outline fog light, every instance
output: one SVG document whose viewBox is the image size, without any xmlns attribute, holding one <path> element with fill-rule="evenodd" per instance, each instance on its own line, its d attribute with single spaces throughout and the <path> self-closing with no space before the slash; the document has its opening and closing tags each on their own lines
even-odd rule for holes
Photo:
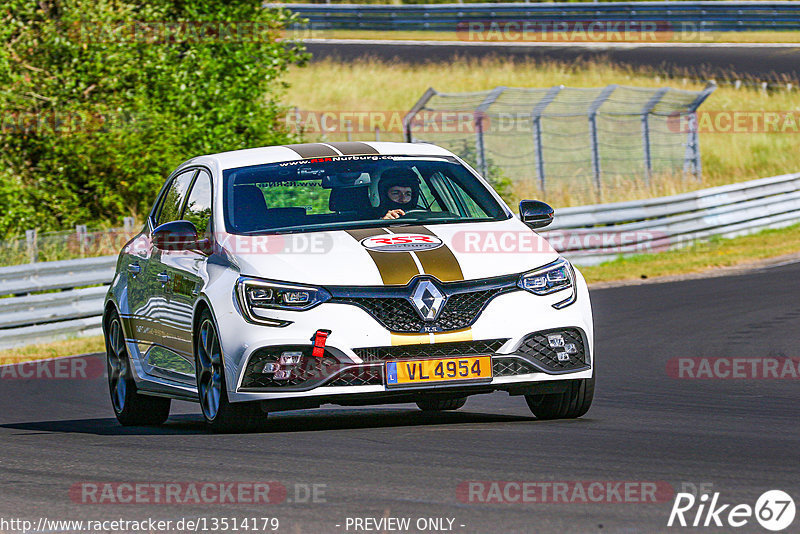
<svg viewBox="0 0 800 534">
<path fill-rule="evenodd" d="M 263 373 L 265 374 L 274 373 L 279 370 L 280 370 L 280 364 L 273 362 L 269 362 L 264 365 L 262 372 Z"/>
<path fill-rule="evenodd" d="M 291 374 L 291 370 L 285 369 L 280 369 L 275 372 L 273 378 L 276 380 L 287 380 L 290 378 Z"/>
<path fill-rule="evenodd" d="M 566 354 L 577 354 L 578 350 L 576 344 L 572 343 L 569 343 L 564 346 Z"/>
<path fill-rule="evenodd" d="M 288 380 L 291 376 L 293 370 L 300 364 L 303 354 L 301 351 L 288 351 L 281 354 L 277 362 L 271 362 L 265 363 L 261 373 L 266 374 L 273 374 L 272 378 L 275 380 Z"/>
<path fill-rule="evenodd" d="M 302 356 L 302 352 L 296 351 L 290 352 L 283 352 L 279 359 L 279 364 L 282 366 L 294 366 L 300 363 Z"/>
<path fill-rule="evenodd" d="M 565 346 L 565 342 L 563 336 L 560 334 L 553 334 L 551 335 L 547 335 L 548 343 L 551 348 L 559 348 Z"/>
</svg>

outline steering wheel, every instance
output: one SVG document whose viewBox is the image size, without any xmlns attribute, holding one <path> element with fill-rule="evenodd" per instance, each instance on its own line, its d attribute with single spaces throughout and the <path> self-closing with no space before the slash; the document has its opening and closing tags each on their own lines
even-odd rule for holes
<svg viewBox="0 0 800 534">
<path fill-rule="evenodd" d="M 419 214 L 426 213 L 424 214 L 431 213 L 427 210 L 423 209 L 411 209 L 413 210 L 405 211 L 403 215 L 399 217 L 402 218 L 409 216 L 413 214 Z"/>
</svg>

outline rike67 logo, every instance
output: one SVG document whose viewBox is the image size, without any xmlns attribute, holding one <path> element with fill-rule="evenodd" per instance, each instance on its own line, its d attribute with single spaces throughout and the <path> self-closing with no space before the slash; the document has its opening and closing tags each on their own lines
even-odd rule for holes
<svg viewBox="0 0 800 534">
<path fill-rule="evenodd" d="M 775 532 L 784 530 L 792 524 L 796 513 L 796 509 L 794 501 L 788 493 L 780 490 L 771 490 L 762 494 L 757 500 L 754 506 L 747 504 L 738 504 L 734 505 L 721 502 L 720 493 L 716 492 L 711 495 L 705 493 L 697 497 L 690 493 L 677 493 L 667 524 L 668 527 L 676 526 L 691 527 L 719 527 L 738 528 L 750 524 L 753 518 L 765 529 Z"/>
</svg>

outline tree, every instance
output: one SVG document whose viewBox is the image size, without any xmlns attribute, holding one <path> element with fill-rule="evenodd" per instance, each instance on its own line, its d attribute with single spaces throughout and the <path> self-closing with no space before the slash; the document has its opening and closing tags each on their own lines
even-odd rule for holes
<svg viewBox="0 0 800 534">
<path fill-rule="evenodd" d="M 180 162 L 194 155 L 293 141 L 293 137 L 280 121 L 284 111 L 278 102 L 286 87 L 281 78 L 291 64 L 307 60 L 301 45 L 279 39 L 284 28 L 298 19 L 283 9 L 263 9 L 260 0 L 198 0 L 191 2 L 161 0 L 126 3 L 109 0 L 7 0 L 2 12 L 0 62 L 0 203 L 0 235 L 18 232 L 26 228 L 55 229 L 98 220 L 116 223 L 125 215 L 146 213 L 167 174 Z"/>
</svg>

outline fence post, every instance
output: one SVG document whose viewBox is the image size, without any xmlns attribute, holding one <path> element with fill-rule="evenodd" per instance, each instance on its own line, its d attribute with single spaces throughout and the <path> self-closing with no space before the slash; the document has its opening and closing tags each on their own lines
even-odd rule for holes
<svg viewBox="0 0 800 534">
<path fill-rule="evenodd" d="M 708 83 L 704 89 L 692 103 L 688 107 L 689 126 L 684 161 L 683 175 L 686 176 L 687 172 L 691 172 L 696 179 L 702 180 L 702 173 L 700 155 L 697 116 L 696 112 L 699 107 L 717 87 L 714 81 Z"/>
<path fill-rule="evenodd" d="M 546 94 L 535 106 L 532 113 L 533 121 L 532 125 L 535 151 L 534 152 L 537 179 L 542 193 L 544 194 L 545 190 L 545 175 L 541 129 L 541 117 L 545 109 L 557 96 L 564 86 L 560 85 L 549 88 Z"/>
<path fill-rule="evenodd" d="M 87 239 L 88 230 L 87 225 L 76 225 L 75 229 L 76 229 L 77 238 L 79 243 L 79 248 L 81 256 L 85 256 L 85 251 Z"/>
<path fill-rule="evenodd" d="M 378 126 L 377 125 L 374 129 L 375 135 L 375 141 L 380 141 L 380 131 Z"/>
<path fill-rule="evenodd" d="M 31 230 L 26 230 L 26 242 L 30 263 L 36 263 L 38 260 L 38 251 L 37 232 L 36 228 Z"/>
<path fill-rule="evenodd" d="M 483 120 L 489 108 L 507 88 L 503 86 L 498 86 L 489 92 L 480 105 L 475 109 L 475 114 L 477 164 L 483 177 L 488 180 L 489 178 L 488 174 L 489 168 L 484 139 Z"/>
<path fill-rule="evenodd" d="M 599 95 L 592 103 L 588 111 L 588 115 L 592 156 L 592 166 L 593 174 L 598 201 L 602 202 L 602 194 L 601 171 L 599 149 L 599 142 L 597 132 L 596 116 L 600 108 L 618 86 L 616 84 L 612 84 L 603 89 Z"/>
<path fill-rule="evenodd" d="M 409 143 L 413 142 L 412 127 L 412 122 L 414 118 L 424 107 L 431 98 L 437 94 L 438 94 L 436 90 L 429 87 L 423 95 L 406 115 L 403 119 L 403 130 L 405 141 Z"/>
<path fill-rule="evenodd" d="M 668 91 L 669 89 L 665 87 L 658 90 L 645 105 L 642 109 L 641 113 L 642 129 L 642 138 L 644 157 L 645 180 L 647 185 L 650 185 L 652 170 L 652 159 L 650 141 L 649 118 L 650 114 L 658 103 Z"/>
<path fill-rule="evenodd" d="M 123 220 L 124 231 L 129 234 L 134 232 L 135 218 L 133 217 L 125 217 Z"/>
</svg>

